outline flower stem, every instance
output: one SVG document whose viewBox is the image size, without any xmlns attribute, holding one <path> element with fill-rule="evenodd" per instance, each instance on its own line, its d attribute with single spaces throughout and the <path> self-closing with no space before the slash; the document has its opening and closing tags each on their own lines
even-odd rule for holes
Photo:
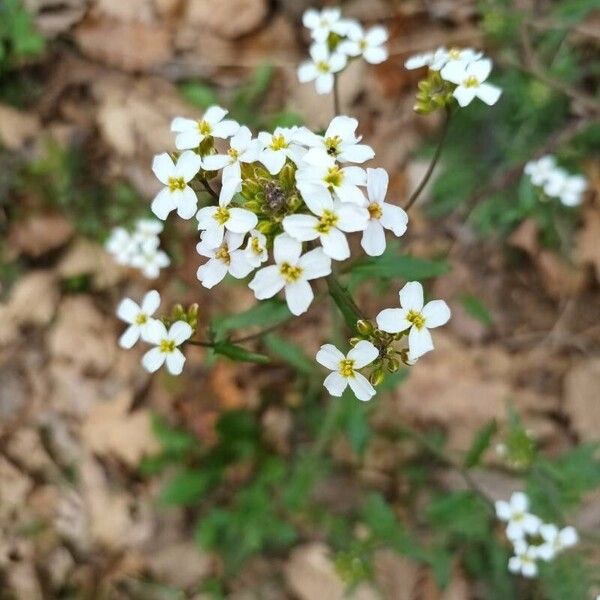
<svg viewBox="0 0 600 600">
<path fill-rule="evenodd" d="M 215 190 L 213 189 L 205 178 L 202 178 L 201 181 L 205 189 L 214 199 L 218 200 L 219 196 Z"/>
<path fill-rule="evenodd" d="M 336 73 L 332 76 L 334 77 L 333 90 L 334 117 L 341 114 L 340 103 L 340 98 L 338 80 L 338 74 Z"/>
<path fill-rule="evenodd" d="M 340 282 L 335 275 L 332 274 L 326 278 L 329 294 L 339 309 L 346 323 L 350 329 L 355 330 L 357 321 L 365 318 L 349 292 Z"/>
</svg>

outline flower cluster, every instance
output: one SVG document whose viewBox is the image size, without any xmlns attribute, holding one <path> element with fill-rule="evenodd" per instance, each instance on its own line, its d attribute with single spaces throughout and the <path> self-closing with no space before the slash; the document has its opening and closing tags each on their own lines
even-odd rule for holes
<svg viewBox="0 0 600 600">
<path fill-rule="evenodd" d="M 140 339 L 154 347 L 145 353 L 142 359 L 142 366 L 150 372 L 156 372 L 165 362 L 168 371 L 174 375 L 178 375 L 182 372 L 185 361 L 185 357 L 178 347 L 192 336 L 193 328 L 186 320 L 180 319 L 174 320 L 168 330 L 163 321 L 153 318 L 161 303 L 160 294 L 155 290 L 151 290 L 144 296 L 140 306 L 129 298 L 123 299 L 117 309 L 117 317 L 129 325 L 119 340 L 120 347 L 131 349 Z"/>
<path fill-rule="evenodd" d="M 357 20 L 343 18 L 340 7 L 331 7 L 320 10 L 308 9 L 303 16 L 303 25 L 309 29 L 313 42 L 309 49 L 310 59 L 301 64 L 298 69 L 298 80 L 303 83 L 314 81 L 317 94 L 328 94 L 333 90 L 335 76 L 345 68 L 350 60 L 361 57 L 370 64 L 378 64 L 387 60 L 388 54 L 385 44 L 388 38 L 388 31 L 383 26 L 374 26 L 366 31 Z"/>
<path fill-rule="evenodd" d="M 130 232 L 121 226 L 113 229 L 105 244 L 105 248 L 119 264 L 140 269 L 144 276 L 150 279 L 154 279 L 158 277 L 161 268 L 169 266 L 170 260 L 166 253 L 159 248 L 160 242 L 159 235 L 163 229 L 163 223 L 154 219 L 141 219 L 136 222 L 134 231 Z"/>
<path fill-rule="evenodd" d="M 432 338 L 429 330 L 445 324 L 452 315 L 448 306 L 443 300 L 434 300 L 425 304 L 422 285 L 418 282 L 409 282 L 399 292 L 401 308 L 388 308 L 381 311 L 376 318 L 376 326 L 368 321 L 359 321 L 357 326 L 359 337 L 352 339 L 353 348 L 345 355 L 333 345 L 327 343 L 321 347 L 316 356 L 316 361 L 333 372 L 324 380 L 324 386 L 332 396 L 340 396 L 348 385 L 359 400 L 370 400 L 375 394 L 374 386 L 381 382 L 386 371 L 393 372 L 397 370 L 401 363 L 412 365 L 422 356 L 434 348 Z M 369 366 L 370 372 L 368 379 L 358 371 Z"/>
<path fill-rule="evenodd" d="M 556 555 L 566 549 L 575 545 L 578 541 L 578 535 L 576 529 L 570 526 L 559 529 L 556 525 L 544 522 L 537 516 L 529 512 L 529 499 L 523 492 L 514 492 L 509 501 L 497 501 L 495 505 L 497 518 L 507 523 L 506 530 L 507 537 L 513 544 L 514 556 L 510 558 L 508 565 L 509 570 L 514 573 L 519 573 L 528 578 L 535 577 L 538 572 L 537 560 L 547 561 L 553 560 Z"/>
<path fill-rule="evenodd" d="M 532 184 L 537 187 L 542 188 L 545 195 L 552 198 L 558 198 L 563 205 L 571 207 L 581 204 L 583 195 L 587 185 L 585 177 L 578 175 L 571 175 L 564 169 L 557 166 L 555 157 L 551 155 L 545 155 L 538 159 L 528 162 L 525 166 L 524 170 L 525 174 L 529 176 Z"/>
<path fill-rule="evenodd" d="M 469 48 L 455 48 L 447 49 L 442 47 L 433 52 L 428 52 L 411 56 L 405 63 L 405 67 L 410 70 L 428 67 L 428 77 L 419 83 L 419 91 L 415 108 L 417 112 L 428 113 L 440 108 L 450 106 L 453 97 L 461 108 L 471 103 L 476 97 L 489 105 L 494 105 L 501 96 L 501 90 L 487 81 L 492 69 L 493 64 L 490 58 L 484 56 L 482 52 Z"/>
</svg>

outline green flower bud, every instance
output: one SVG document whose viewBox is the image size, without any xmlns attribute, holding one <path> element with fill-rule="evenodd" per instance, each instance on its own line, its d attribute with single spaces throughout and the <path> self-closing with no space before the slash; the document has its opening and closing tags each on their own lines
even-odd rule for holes
<svg viewBox="0 0 600 600">
<path fill-rule="evenodd" d="M 373 370 L 369 376 L 369 382 L 374 386 L 378 386 L 384 381 L 385 377 L 385 373 L 383 368 L 378 368 Z"/>
<path fill-rule="evenodd" d="M 373 323 L 364 319 L 360 319 L 362 320 L 357 321 L 356 326 L 358 333 L 364 336 L 370 336 L 374 331 L 374 327 Z"/>
</svg>

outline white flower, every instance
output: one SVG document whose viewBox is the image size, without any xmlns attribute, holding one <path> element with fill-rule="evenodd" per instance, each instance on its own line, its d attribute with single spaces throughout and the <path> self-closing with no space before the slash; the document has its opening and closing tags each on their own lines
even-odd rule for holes
<svg viewBox="0 0 600 600">
<path fill-rule="evenodd" d="M 155 219 L 139 219 L 136 223 L 132 238 L 140 247 L 144 251 L 152 251 L 157 249 L 160 243 L 159 235 L 163 230 L 163 223 Z"/>
<path fill-rule="evenodd" d="M 303 15 L 303 25 L 311 31 L 311 35 L 314 40 L 322 43 L 327 41 L 329 34 L 333 32 L 339 35 L 345 35 L 349 25 L 349 21 L 341 18 L 341 10 L 338 6 L 337 7 L 324 8 L 320 11 L 311 8 L 305 11 Z"/>
<path fill-rule="evenodd" d="M 539 534 L 545 542 L 536 548 L 536 553 L 538 557 L 546 561 L 552 560 L 557 554 L 566 548 L 574 546 L 578 541 L 578 535 L 576 529 L 570 525 L 559 530 L 557 526 L 553 524 L 542 524 L 539 528 Z"/>
<path fill-rule="evenodd" d="M 332 92 L 334 81 L 334 74 L 342 70 L 346 66 L 347 60 L 346 56 L 339 52 L 330 53 L 327 44 L 316 43 L 311 46 L 309 52 L 312 59 L 302 63 L 298 68 L 298 78 L 301 83 L 306 83 L 314 80 L 316 90 L 318 94 L 328 94 Z"/>
<path fill-rule="evenodd" d="M 430 68 L 435 71 L 439 71 L 448 64 L 459 63 L 466 65 L 482 58 L 484 54 L 480 51 L 477 51 L 471 48 L 454 48 L 448 49 L 441 47 L 435 51 Z"/>
<path fill-rule="evenodd" d="M 159 249 L 150 250 L 146 252 L 140 249 L 131 259 L 130 265 L 140 269 L 145 277 L 151 279 L 155 279 L 159 276 L 161 267 L 162 268 L 168 267 L 170 264 L 170 260 L 167 254 L 163 251 Z"/>
<path fill-rule="evenodd" d="M 176 148 L 180 150 L 193 149 L 197 148 L 205 138 L 212 137 L 226 139 L 235 134 L 239 128 L 239 124 L 233 120 L 223 120 L 228 111 L 218 106 L 212 106 L 207 109 L 202 119 L 198 120 L 189 119 L 181 117 L 176 117 L 171 124 L 171 131 L 177 133 L 175 142 Z"/>
<path fill-rule="evenodd" d="M 297 140 L 309 148 L 308 152 L 303 157 L 304 162 L 318 166 L 332 159 L 344 163 L 363 163 L 376 155 L 369 145 L 360 144 L 361 138 L 356 136 L 355 132 L 358 126 L 358 120 L 345 116 L 337 116 L 332 119 L 323 136 L 317 135 L 305 128 L 299 129 L 296 135 Z"/>
<path fill-rule="evenodd" d="M 325 255 L 321 248 L 314 249 L 302 255 L 302 244 L 286 234 L 279 234 L 274 241 L 274 260 L 276 264 L 265 267 L 257 271 L 249 286 L 255 293 L 256 299 L 264 299 L 271 298 L 284 288 L 286 301 L 291 312 L 295 315 L 299 315 L 305 312 L 312 302 L 314 295 L 309 281 L 317 278 L 326 276 L 331 273 L 331 259 Z"/>
<path fill-rule="evenodd" d="M 143 297 L 141 307 L 129 298 L 124 298 L 120 303 L 117 309 L 117 317 L 130 325 L 122 335 L 119 340 L 119 346 L 129 349 L 137 342 L 139 338 L 145 339 L 145 333 L 152 320 L 151 318 L 158 308 L 161 300 L 158 291 L 152 289 Z"/>
<path fill-rule="evenodd" d="M 536 551 L 534 547 L 529 545 L 523 540 L 517 540 L 514 545 L 514 549 L 515 555 L 509 559 L 508 568 L 510 572 L 518 574 L 519 573 L 526 577 L 531 578 L 537 576 L 538 570 L 536 560 Z"/>
<path fill-rule="evenodd" d="M 376 320 L 379 328 L 389 333 L 397 333 L 409 329 L 408 340 L 411 359 L 417 359 L 434 348 L 429 329 L 444 325 L 452 315 L 448 306 L 443 300 L 433 300 L 424 305 L 422 285 L 418 282 L 408 282 L 399 292 L 401 308 L 385 309 L 378 314 Z"/>
<path fill-rule="evenodd" d="M 533 185 L 542 186 L 545 184 L 556 169 L 556 160 L 554 156 L 546 155 L 536 160 L 530 161 L 524 166 L 524 171 L 530 178 Z"/>
<path fill-rule="evenodd" d="M 529 502 L 528 498 L 523 492 L 514 492 L 508 502 L 500 500 L 495 503 L 496 515 L 500 520 L 508 523 L 506 530 L 507 537 L 513 541 L 523 539 L 525 535 L 532 535 L 538 533 L 542 521 L 536 516 L 528 512 Z"/>
<path fill-rule="evenodd" d="M 426 66 L 430 67 L 433 62 L 434 58 L 434 52 L 424 52 L 426 53 L 421 53 L 410 56 L 404 63 L 405 68 L 409 70 L 413 70 L 422 68 Z"/>
<path fill-rule="evenodd" d="M 408 220 L 408 215 L 402 208 L 385 202 L 389 179 L 388 174 L 383 168 L 372 169 L 367 167 L 367 184 L 369 221 L 362 235 L 361 245 L 367 254 L 371 256 L 380 256 L 385 251 L 386 243 L 384 229 L 389 229 L 398 237 L 404 234 L 407 228 Z"/>
<path fill-rule="evenodd" d="M 199 267 L 197 271 L 197 277 L 203 286 L 210 289 L 223 280 L 227 273 L 238 279 L 244 278 L 253 270 L 253 266 L 247 261 L 244 250 L 240 249 L 245 237 L 244 234 L 238 233 L 227 232 L 224 237 L 221 244 L 216 248 L 209 245 L 203 240 L 197 246 L 197 251 L 200 255 L 210 258 L 207 262 Z"/>
<path fill-rule="evenodd" d="M 282 223 L 285 232 L 298 241 L 310 241 L 319 238 L 325 254 L 335 260 L 346 260 L 350 255 L 350 250 L 346 237 L 343 232 L 353 232 L 365 230 L 370 215 L 367 209 L 355 204 L 343 203 L 338 200 L 335 201 L 325 195 L 322 199 L 311 198 L 308 203 L 311 210 L 316 216 L 305 214 L 296 214 L 285 217 Z"/>
<path fill-rule="evenodd" d="M 347 202 L 362 206 L 367 202 L 362 190 L 357 187 L 366 185 L 366 171 L 360 167 L 354 166 L 342 167 L 336 164 L 334 159 L 323 155 L 322 161 L 317 165 L 305 164 L 297 170 L 296 175 L 297 186 L 305 202 L 313 212 L 318 213 L 310 207 L 314 204 L 319 205 L 325 203 L 334 196 L 342 202 Z"/>
<path fill-rule="evenodd" d="M 105 249 L 113 256 L 117 263 L 124 265 L 129 265 L 132 258 L 138 249 L 138 245 L 131 234 L 127 230 L 122 227 L 116 227 L 111 232 L 109 237 L 105 243 Z"/>
<path fill-rule="evenodd" d="M 252 134 L 248 127 L 242 125 L 237 132 L 230 140 L 230 147 L 226 154 L 217 154 L 204 157 L 203 162 L 205 170 L 223 170 L 222 175 L 222 186 L 219 199 L 220 206 L 228 205 L 235 193 L 241 191 L 241 163 L 250 163 L 254 162 L 258 159 L 261 148 L 260 141 L 256 139 L 252 139 Z"/>
<path fill-rule="evenodd" d="M 207 248 L 215 248 L 221 244 L 225 230 L 240 234 L 245 234 L 254 228 L 258 221 L 257 216 L 248 210 L 236 207 L 224 206 L 207 206 L 199 210 L 196 216 L 199 230 L 204 230 L 201 236 L 201 240 Z"/>
<path fill-rule="evenodd" d="M 190 338 L 193 333 L 192 327 L 186 321 L 177 321 L 172 324 L 168 332 L 164 324 L 158 320 L 153 320 L 147 327 L 145 335 L 145 341 L 156 346 L 147 352 L 142 359 L 142 364 L 145 369 L 152 373 L 156 371 L 166 362 L 167 370 L 174 375 L 178 375 L 182 372 L 185 361 L 185 357 L 178 347 L 185 341 Z"/>
<path fill-rule="evenodd" d="M 201 169 L 201 158 L 192 151 L 185 151 L 179 156 L 176 165 L 167 152 L 154 157 L 152 169 L 156 176 L 166 187 L 159 192 L 154 199 L 151 206 L 152 211 L 160 220 L 165 220 L 170 212 L 176 209 L 179 216 L 185 219 L 189 219 L 196 213 L 197 197 L 193 189 L 187 185 Z"/>
<path fill-rule="evenodd" d="M 376 393 L 374 388 L 368 380 L 358 370 L 373 362 L 379 355 L 378 349 L 369 341 L 361 340 L 345 355 L 332 344 L 322 345 L 316 356 L 317 362 L 333 371 L 326 378 L 323 385 L 332 396 L 340 397 L 348 385 L 359 400 L 366 401 L 371 399 Z"/>
<path fill-rule="evenodd" d="M 265 235 L 255 229 L 250 232 L 247 244 L 244 250 L 244 254 L 248 263 L 254 268 L 258 267 L 269 258 L 266 246 L 267 241 Z"/>
<path fill-rule="evenodd" d="M 575 206 L 581 203 L 583 194 L 587 186 L 586 178 L 580 175 L 570 175 L 564 170 L 560 168 L 555 168 L 550 174 L 544 186 L 544 192 L 549 196 L 559 198 L 562 203 L 566 206 Z"/>
<path fill-rule="evenodd" d="M 487 104 L 492 105 L 497 102 L 502 92 L 499 88 L 486 82 L 492 68 L 492 61 L 489 59 L 482 59 L 467 63 L 459 61 L 451 61 L 447 63 L 441 71 L 441 75 L 444 79 L 457 85 L 453 94 L 461 107 L 467 106 L 476 96 Z"/>
<path fill-rule="evenodd" d="M 348 28 L 346 35 L 348 39 L 343 41 L 339 44 L 338 51 L 353 57 L 362 56 L 367 63 L 374 64 L 379 64 L 385 61 L 388 57 L 388 52 L 384 45 L 388 38 L 388 33 L 387 29 L 381 26 L 376 26 L 366 31 L 358 23 Z"/>
<path fill-rule="evenodd" d="M 260 152 L 258 160 L 263 163 L 272 175 L 278 174 L 285 164 L 287 157 L 298 165 L 307 150 L 297 143 L 296 136 L 299 128 L 285 128 L 277 127 L 273 133 L 264 132 L 260 132 L 258 136 L 263 148 Z"/>
</svg>

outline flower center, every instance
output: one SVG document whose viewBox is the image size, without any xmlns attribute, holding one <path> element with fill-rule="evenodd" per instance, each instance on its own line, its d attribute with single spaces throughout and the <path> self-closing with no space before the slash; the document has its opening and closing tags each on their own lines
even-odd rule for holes
<svg viewBox="0 0 600 600">
<path fill-rule="evenodd" d="M 320 60 L 322 61 L 319 61 L 315 64 L 317 71 L 323 74 L 326 74 L 330 72 L 330 68 L 328 63 L 325 61 Z"/>
<path fill-rule="evenodd" d="M 419 330 L 423 328 L 425 324 L 425 319 L 423 315 L 419 311 L 410 310 L 406 318 L 410 322 Z"/>
<path fill-rule="evenodd" d="M 512 517 L 512 520 L 516 522 L 520 522 L 524 520 L 524 516 L 525 516 L 523 512 L 515 512 Z"/>
<path fill-rule="evenodd" d="M 239 153 L 236 149 L 232 148 L 230 148 L 227 152 L 228 156 L 229 155 L 233 162 L 237 161 L 239 157 Z"/>
<path fill-rule="evenodd" d="M 367 49 L 368 45 L 366 39 L 361 39 L 359 42 L 359 48 L 361 52 L 363 52 Z"/>
<path fill-rule="evenodd" d="M 168 182 L 168 186 L 171 192 L 179 191 L 183 191 L 185 189 L 186 185 L 185 181 L 183 177 L 169 177 Z"/>
<path fill-rule="evenodd" d="M 480 86 L 479 85 L 479 80 L 473 75 L 468 76 L 463 82 L 463 85 L 468 88 L 472 88 Z"/>
<path fill-rule="evenodd" d="M 200 134 L 204 136 L 209 136 L 212 132 L 212 128 L 210 124 L 205 120 L 201 120 L 203 121 L 198 121 L 197 127 Z"/>
<path fill-rule="evenodd" d="M 336 225 L 339 219 L 338 215 L 329 210 L 324 210 L 324 211 L 318 223 L 315 228 L 318 233 L 324 234 L 329 233 L 332 228 Z"/>
<path fill-rule="evenodd" d="M 148 319 L 147 315 L 144 313 L 140 313 L 136 316 L 135 320 L 135 324 L 140 325 L 147 323 Z"/>
<path fill-rule="evenodd" d="M 326 175 L 323 180 L 327 185 L 330 191 L 334 188 L 338 187 L 342 184 L 343 178 L 343 173 L 338 165 L 329 168 Z"/>
<path fill-rule="evenodd" d="M 448 51 L 448 55 L 450 59 L 455 60 L 459 60 L 461 55 L 461 50 L 457 48 L 452 48 Z"/>
<path fill-rule="evenodd" d="M 280 265 L 280 272 L 283 277 L 287 283 L 292 283 L 298 280 L 302 273 L 302 268 L 297 266 L 293 266 L 286 262 L 285 262 Z"/>
<path fill-rule="evenodd" d="M 159 348 L 162 353 L 170 353 L 174 351 L 176 347 L 175 341 L 173 340 L 167 339 L 163 339 L 160 343 Z"/>
<path fill-rule="evenodd" d="M 342 376 L 346 378 L 354 377 L 354 360 L 350 359 L 342 359 L 339 364 L 339 371 Z"/>
<path fill-rule="evenodd" d="M 228 208 L 219 206 L 213 216 L 214 220 L 220 225 L 224 225 L 228 221 L 230 217 L 230 213 Z"/>
<path fill-rule="evenodd" d="M 230 264 L 230 255 L 228 247 L 225 245 L 223 245 L 215 251 L 215 258 L 222 261 L 224 263 L 228 265 Z"/>
<path fill-rule="evenodd" d="M 339 153 L 339 146 L 342 140 L 339 136 L 327 137 L 324 142 L 327 154 L 336 157 Z"/>
<path fill-rule="evenodd" d="M 377 202 L 373 202 L 368 205 L 368 211 L 371 219 L 375 219 L 379 220 L 382 216 L 382 210 L 380 205 Z"/>
<path fill-rule="evenodd" d="M 252 237 L 251 240 L 251 247 L 252 251 L 256 254 L 261 254 L 262 250 L 259 239 L 256 237 Z"/>
<path fill-rule="evenodd" d="M 273 136 L 271 141 L 270 148 L 276 151 L 284 149 L 288 147 L 288 144 L 284 136 L 280 134 Z"/>
</svg>

